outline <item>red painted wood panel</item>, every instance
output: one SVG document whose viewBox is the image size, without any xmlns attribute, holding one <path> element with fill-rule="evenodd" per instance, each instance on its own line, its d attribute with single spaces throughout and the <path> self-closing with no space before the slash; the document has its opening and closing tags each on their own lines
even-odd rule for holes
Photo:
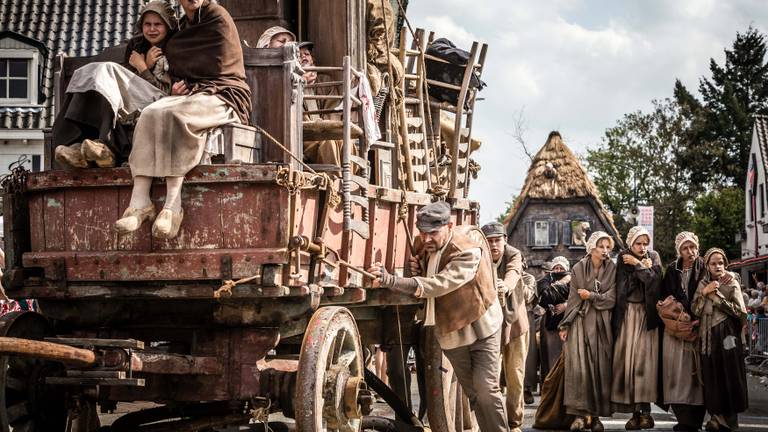
<svg viewBox="0 0 768 432">
<path fill-rule="evenodd" d="M 29 197 L 30 232 L 31 250 L 34 251 L 41 251 L 45 250 L 45 227 L 43 207 L 44 194 L 34 194 Z M 6 223 L 10 223 L 8 220 Z"/>
<path fill-rule="evenodd" d="M 395 203 L 379 201 L 370 207 L 374 210 L 371 213 L 371 236 L 368 242 L 369 246 L 367 249 L 365 266 L 367 267 L 376 262 L 384 263 L 385 267 L 389 267 L 387 262 L 388 242 L 390 235 L 390 227 L 393 210 Z"/>
<path fill-rule="evenodd" d="M 272 186 L 233 184 L 227 184 L 220 187 L 222 231 L 222 244 L 225 249 L 236 248 L 269 247 L 278 244 L 284 236 L 287 223 L 282 221 L 287 217 L 288 208 L 287 199 L 283 199 L 283 188 Z"/>
<path fill-rule="evenodd" d="M 65 195 L 64 191 L 53 191 L 45 194 L 43 200 L 43 212 L 45 224 L 44 230 L 45 234 L 45 250 L 50 251 L 62 251 L 67 250 L 67 244 L 65 232 L 65 227 L 67 222 L 65 218 Z"/>
<path fill-rule="evenodd" d="M 305 236 L 313 241 L 315 234 L 315 228 L 319 215 L 320 203 L 318 202 L 319 194 L 316 190 L 301 191 L 299 204 L 296 209 L 295 222 L 295 234 Z"/>
<path fill-rule="evenodd" d="M 219 193 L 212 185 L 184 185 L 182 189 L 182 207 L 184 211 L 184 217 L 177 237 L 169 240 L 152 238 L 152 250 L 190 249 L 211 249 L 220 247 L 222 241 Z M 165 203 L 165 186 L 153 188 L 153 196 L 162 195 L 158 199 L 158 215 Z"/>
<path fill-rule="evenodd" d="M 117 234 L 112 227 L 118 216 L 118 191 L 114 188 L 99 188 L 97 189 L 83 189 L 67 190 L 65 196 L 65 216 L 64 220 L 67 240 L 67 250 L 78 251 L 94 251 L 113 250 L 117 242 Z"/>
</svg>

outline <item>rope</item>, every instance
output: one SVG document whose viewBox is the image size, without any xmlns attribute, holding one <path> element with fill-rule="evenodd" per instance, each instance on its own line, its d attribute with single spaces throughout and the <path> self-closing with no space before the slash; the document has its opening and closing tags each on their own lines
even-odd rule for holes
<svg viewBox="0 0 768 432">
<path fill-rule="evenodd" d="M 249 277 L 243 278 L 236 281 L 230 280 L 226 280 L 222 286 L 213 293 L 213 297 L 216 299 L 220 299 L 225 293 L 228 297 L 232 295 L 232 290 L 235 286 L 252 281 L 260 277 L 255 275 Z"/>
<path fill-rule="evenodd" d="M 302 159 L 298 157 L 292 152 L 266 131 L 259 126 L 254 126 L 259 132 L 265 136 L 272 142 L 279 147 L 288 154 L 295 160 L 304 168 L 310 172 L 314 174 L 319 174 L 315 170 L 305 163 L 304 163 Z"/>
<path fill-rule="evenodd" d="M 290 195 L 296 195 L 302 189 L 315 189 L 328 191 L 328 202 L 331 207 L 337 207 L 341 202 L 341 196 L 333 187 L 333 182 L 330 176 L 326 173 L 320 173 L 308 174 L 292 170 L 286 167 L 282 167 L 278 169 L 275 180 L 278 185 L 285 187 Z M 296 174 L 291 176 L 292 172 Z"/>
<path fill-rule="evenodd" d="M 269 425 L 269 416 L 271 408 L 271 399 L 268 398 L 256 397 L 251 402 L 254 408 L 250 410 L 250 414 L 254 420 L 261 423 L 264 427 L 264 432 L 273 432 Z M 254 402 L 257 400 L 261 400 L 266 401 L 266 406 L 262 406 L 257 408 L 255 407 L 256 403 Z"/>
</svg>

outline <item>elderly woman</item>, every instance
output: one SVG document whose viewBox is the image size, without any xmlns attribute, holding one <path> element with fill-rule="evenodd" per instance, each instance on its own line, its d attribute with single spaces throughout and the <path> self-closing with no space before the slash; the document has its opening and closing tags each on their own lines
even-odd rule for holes
<svg viewBox="0 0 768 432">
<path fill-rule="evenodd" d="M 551 271 L 537 282 L 537 288 L 539 304 L 546 312 L 541 322 L 540 337 L 541 354 L 540 358 L 541 380 L 543 381 L 560 356 L 563 344 L 560 338 L 558 328 L 564 314 L 569 293 L 571 277 L 570 272 L 570 264 L 567 258 L 560 256 L 553 258 L 550 264 Z"/>
<path fill-rule="evenodd" d="M 571 425 L 571 431 L 582 431 L 587 427 L 587 416 L 591 416 L 591 431 L 602 432 L 604 428 L 598 416 L 611 416 L 611 362 L 613 342 L 611 327 L 611 315 L 615 304 L 616 294 L 615 284 L 616 276 L 616 267 L 610 258 L 610 252 L 615 245 L 611 235 L 598 230 L 591 235 L 586 245 L 587 255 L 576 264 L 572 270 L 570 291 L 564 316 L 560 324 L 560 337 L 564 341 L 565 369 L 564 397 L 567 414 L 577 416 Z"/>
<path fill-rule="evenodd" d="M 233 20 L 224 8 L 211 0 L 180 0 L 185 15 L 180 22 L 180 30 L 166 44 L 166 56 L 170 65 L 170 74 L 178 80 L 173 85 L 174 96 L 164 98 L 148 106 L 139 119 L 134 135 L 133 149 L 129 159 L 134 185 L 129 206 L 114 226 L 119 233 L 129 233 L 138 229 L 144 221 L 156 219 L 151 229 L 154 237 L 171 239 L 177 235 L 182 221 L 181 189 L 184 176 L 201 161 L 208 133 L 211 129 L 233 122 L 248 123 L 251 109 L 250 90 L 246 83 L 242 51 L 239 36 Z M 163 209 L 155 219 L 156 211 L 150 197 L 152 178 L 165 178 L 167 190 Z"/>
<path fill-rule="evenodd" d="M 700 354 L 704 391 L 704 404 L 711 417 L 706 426 L 707 431 L 728 431 L 738 429 L 738 413 L 745 411 L 748 406 L 746 375 L 741 334 L 741 330 L 746 320 L 746 311 L 740 286 L 734 274 L 727 271 L 728 261 L 724 251 L 717 248 L 710 248 L 704 256 L 705 275 L 699 283 L 693 299 L 692 309 L 694 314 L 700 318 L 699 334 L 700 338 Z"/>
<path fill-rule="evenodd" d="M 656 309 L 662 272 L 660 257 L 655 251 L 648 250 L 651 238 L 649 233 L 643 226 L 635 226 L 629 230 L 626 240 L 628 248 L 620 253 L 617 259 L 616 282 L 616 301 L 612 318 L 612 332 L 616 338 L 613 355 L 611 399 L 614 411 L 634 414 L 626 423 L 626 430 L 650 429 L 654 427 L 654 421 L 650 414 L 650 404 L 657 400 L 659 334 L 658 329 L 660 321 Z"/>
<path fill-rule="evenodd" d="M 703 388 L 700 383 L 700 372 L 696 365 L 698 361 L 694 336 L 695 328 L 691 325 L 689 333 L 673 332 L 672 325 L 678 323 L 671 323 L 664 331 L 662 347 L 662 367 L 663 403 L 671 406 L 678 423 L 674 429 L 685 432 L 692 432 L 700 429 L 705 415 Z M 688 322 L 695 323 L 695 317 L 691 308 L 691 303 L 699 283 L 705 272 L 703 259 L 699 255 L 699 238 L 692 232 L 680 232 L 675 239 L 675 247 L 678 258 L 668 265 L 662 283 L 662 297 L 672 296 L 682 309 L 680 313 L 688 314 Z M 675 317 L 675 321 L 680 321 L 679 315 Z"/>
<path fill-rule="evenodd" d="M 256 48 L 279 48 L 290 42 L 294 42 L 296 39 L 295 35 L 290 31 L 280 26 L 275 26 L 264 31 L 258 40 Z"/>
</svg>

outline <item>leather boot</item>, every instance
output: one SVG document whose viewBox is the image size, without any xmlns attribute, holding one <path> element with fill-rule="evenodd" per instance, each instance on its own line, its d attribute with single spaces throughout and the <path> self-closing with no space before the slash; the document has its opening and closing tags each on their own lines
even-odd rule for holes
<svg viewBox="0 0 768 432">
<path fill-rule="evenodd" d="M 66 166 L 78 168 L 88 168 L 88 162 L 83 158 L 81 150 L 81 144 L 77 143 L 68 146 L 60 145 L 55 148 L 55 160 L 59 163 Z"/>
<path fill-rule="evenodd" d="M 641 429 L 640 424 L 640 413 L 636 412 L 635 412 L 631 418 L 626 422 L 625 427 L 626 430 L 639 430 Z"/>
</svg>

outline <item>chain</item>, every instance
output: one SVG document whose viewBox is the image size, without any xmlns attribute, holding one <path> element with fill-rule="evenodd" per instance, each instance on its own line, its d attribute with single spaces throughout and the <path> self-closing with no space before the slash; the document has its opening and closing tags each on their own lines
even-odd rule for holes
<svg viewBox="0 0 768 432">
<path fill-rule="evenodd" d="M 9 173 L 0 178 L 0 186 L 9 194 L 13 194 L 24 193 L 26 186 L 26 182 L 29 171 L 24 166 L 29 160 L 26 155 L 21 155 L 18 160 L 12 163 L 9 167 Z"/>
<path fill-rule="evenodd" d="M 253 407 L 250 411 L 252 418 L 256 421 L 261 423 L 264 427 L 264 432 L 270 432 L 274 431 L 269 427 L 269 415 L 271 407 L 271 399 L 262 397 L 254 397 L 251 402 Z M 257 407 L 257 401 L 266 403 L 266 405 Z"/>
</svg>

